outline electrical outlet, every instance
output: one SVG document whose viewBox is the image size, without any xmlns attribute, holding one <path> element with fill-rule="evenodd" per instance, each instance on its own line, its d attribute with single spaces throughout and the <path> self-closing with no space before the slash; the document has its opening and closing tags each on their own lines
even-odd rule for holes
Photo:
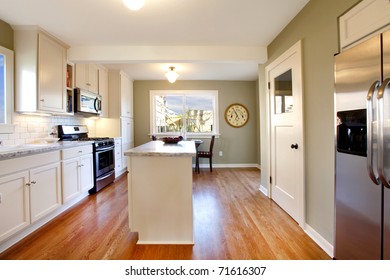
<svg viewBox="0 0 390 280">
<path fill-rule="evenodd" d="M 222 157 L 223 155 L 223 151 L 219 151 L 219 156 Z"/>
</svg>

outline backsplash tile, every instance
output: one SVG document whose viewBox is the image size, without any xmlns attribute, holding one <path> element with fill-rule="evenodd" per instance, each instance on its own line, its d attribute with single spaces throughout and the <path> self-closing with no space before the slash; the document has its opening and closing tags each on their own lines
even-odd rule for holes
<svg viewBox="0 0 390 280">
<path fill-rule="evenodd" d="M 74 116 L 44 116 L 26 115 L 15 113 L 13 117 L 13 123 L 15 126 L 15 132 L 12 134 L 0 134 L 0 139 L 4 145 L 16 145 L 36 142 L 43 138 L 45 138 L 49 136 L 53 128 L 56 132 L 57 125 L 87 125 L 89 130 L 89 136 L 93 137 L 96 133 L 95 120 L 91 118 L 86 118 Z"/>
</svg>

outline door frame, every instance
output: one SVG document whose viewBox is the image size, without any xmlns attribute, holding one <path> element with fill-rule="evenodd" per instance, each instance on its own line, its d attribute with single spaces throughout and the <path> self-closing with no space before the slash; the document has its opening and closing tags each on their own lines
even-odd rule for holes
<svg viewBox="0 0 390 280">
<path fill-rule="evenodd" d="M 270 81 L 270 72 L 277 66 L 278 66 L 284 62 L 289 58 L 295 55 L 296 63 L 298 69 L 296 79 L 293 80 L 297 89 L 301 92 L 300 99 L 300 111 L 298 114 L 298 124 L 297 128 L 299 129 L 298 133 L 301 143 L 298 156 L 298 162 L 299 166 L 297 167 L 298 173 L 298 214 L 297 221 L 300 227 L 304 229 L 306 220 L 305 215 L 305 166 L 304 157 L 305 153 L 304 132 L 304 124 L 303 120 L 304 112 L 303 100 L 302 63 L 302 43 L 300 39 L 299 41 L 268 65 L 265 68 L 266 94 L 266 116 L 268 144 L 267 157 L 269 161 L 267 166 L 265 168 L 267 169 L 266 173 L 270 176 L 268 192 L 268 197 L 272 199 L 272 190 L 275 179 L 271 181 L 273 157 L 272 149 L 273 145 L 271 137 L 272 117 L 270 94 L 271 94 L 269 85 Z"/>
</svg>

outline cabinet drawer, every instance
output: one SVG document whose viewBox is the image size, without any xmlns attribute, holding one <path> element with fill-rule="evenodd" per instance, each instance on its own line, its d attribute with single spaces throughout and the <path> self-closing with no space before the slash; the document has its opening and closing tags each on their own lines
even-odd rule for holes
<svg viewBox="0 0 390 280">
<path fill-rule="evenodd" d="M 35 154 L 23 157 L 0 161 L 0 176 L 13 173 L 18 172 L 22 170 L 25 170 L 52 163 L 59 162 L 60 160 L 60 151 L 53 151 L 39 154 Z"/>
<path fill-rule="evenodd" d="M 121 171 L 122 169 L 122 159 L 120 158 L 118 159 L 116 159 L 115 162 L 115 172 L 117 173 Z"/>
<path fill-rule="evenodd" d="M 116 145 L 115 150 L 115 159 L 121 159 L 122 157 L 122 150 L 121 146 L 117 147 Z"/>
<path fill-rule="evenodd" d="M 78 147 L 65 149 L 61 151 L 61 156 L 62 160 L 80 156 L 90 153 L 92 153 L 92 144 L 90 145 L 80 146 Z"/>
</svg>

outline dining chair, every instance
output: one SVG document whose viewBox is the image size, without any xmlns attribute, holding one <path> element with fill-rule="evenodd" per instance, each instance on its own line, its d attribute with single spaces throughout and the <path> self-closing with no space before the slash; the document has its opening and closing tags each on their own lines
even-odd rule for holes
<svg viewBox="0 0 390 280">
<path fill-rule="evenodd" d="M 198 150 L 196 156 L 196 162 L 198 163 L 198 167 L 197 169 L 198 173 L 200 173 L 199 166 L 199 158 L 207 158 L 209 159 L 210 171 L 211 173 L 212 171 L 212 165 L 213 149 L 215 137 L 215 135 L 214 134 L 211 138 L 209 149 L 208 151 L 204 151 Z"/>
</svg>

